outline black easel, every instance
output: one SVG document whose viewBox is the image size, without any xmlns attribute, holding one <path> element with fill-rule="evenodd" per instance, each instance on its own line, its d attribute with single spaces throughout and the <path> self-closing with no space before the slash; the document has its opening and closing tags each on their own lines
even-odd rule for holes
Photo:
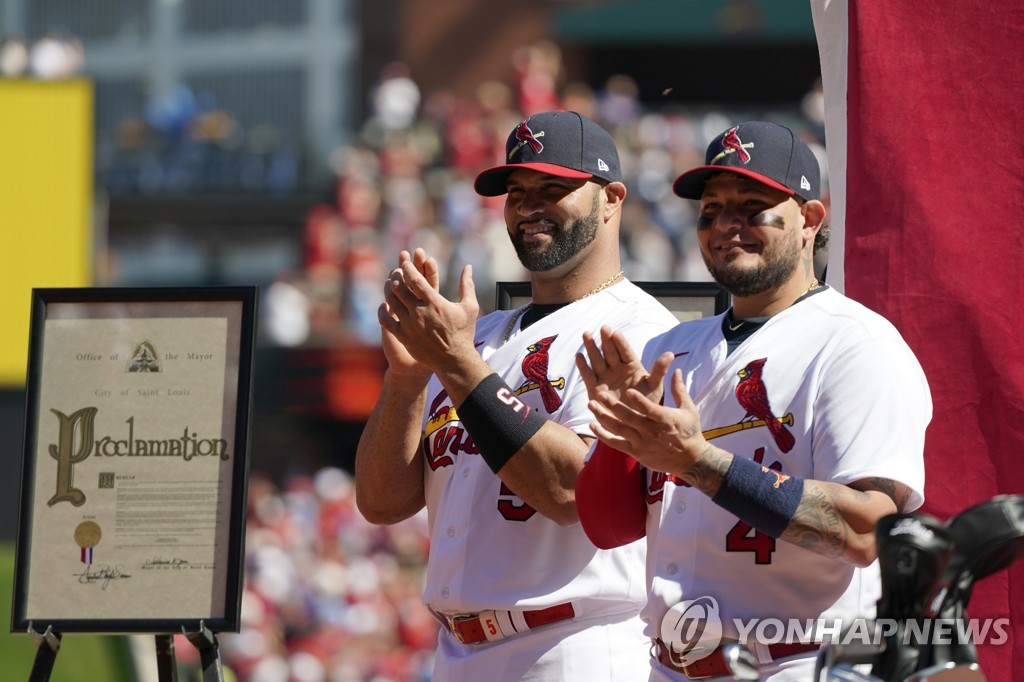
<svg viewBox="0 0 1024 682">
<path fill-rule="evenodd" d="M 35 632 L 30 622 L 28 632 L 37 644 L 37 651 L 28 682 L 48 682 L 53 668 L 57 652 L 59 650 L 61 637 L 60 633 L 53 631 L 52 626 L 48 626 L 45 632 L 41 634 Z"/>
<path fill-rule="evenodd" d="M 204 682 L 224 682 L 223 670 L 219 652 L 219 644 L 216 634 L 208 629 L 203 621 L 200 621 L 200 629 L 196 632 L 188 633 L 182 626 L 182 634 L 199 650 Z M 174 652 L 174 636 L 170 634 L 158 634 L 155 638 L 159 682 L 177 682 L 177 670 Z"/>
<path fill-rule="evenodd" d="M 223 670 L 219 652 L 219 646 L 217 635 L 206 627 L 204 622 L 200 620 L 200 628 L 198 632 L 189 633 L 183 632 L 190 642 L 199 650 L 204 682 L 224 682 Z"/>
<path fill-rule="evenodd" d="M 173 635 L 169 634 L 157 634 L 155 637 L 155 642 L 158 678 L 159 682 L 177 682 L 177 670 L 174 652 L 174 642 Z"/>
<path fill-rule="evenodd" d="M 200 621 L 200 631 L 189 633 L 182 626 L 182 634 L 199 650 L 204 682 L 224 682 L 224 678 L 217 635 L 206 627 L 204 622 Z M 30 623 L 28 631 L 37 645 L 37 651 L 28 682 L 49 682 L 61 640 L 61 634 L 54 631 L 50 625 L 43 634 L 37 633 Z M 158 678 L 159 682 L 177 682 L 178 678 L 173 634 L 156 634 L 155 639 Z"/>
</svg>

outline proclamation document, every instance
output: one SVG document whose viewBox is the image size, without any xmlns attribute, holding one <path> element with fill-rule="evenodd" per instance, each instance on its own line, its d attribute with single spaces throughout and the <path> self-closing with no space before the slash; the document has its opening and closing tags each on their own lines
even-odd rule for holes
<svg viewBox="0 0 1024 682">
<path fill-rule="evenodd" d="M 21 520 L 29 553 L 20 566 L 19 611 L 30 622 L 156 619 L 177 621 L 221 618 L 240 577 L 229 575 L 229 553 L 239 540 L 231 538 L 233 496 L 243 494 L 232 487 L 238 483 L 237 392 L 240 368 L 238 304 L 228 302 L 132 302 L 131 315 L 105 316 L 122 304 L 50 303 L 47 310 L 34 389 L 35 423 L 27 486 L 31 486 L 30 518 Z"/>
</svg>

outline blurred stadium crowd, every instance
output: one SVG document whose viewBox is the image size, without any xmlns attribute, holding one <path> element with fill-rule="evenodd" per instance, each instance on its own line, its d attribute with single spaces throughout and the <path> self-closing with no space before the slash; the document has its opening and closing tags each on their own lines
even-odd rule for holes
<svg viewBox="0 0 1024 682">
<path fill-rule="evenodd" d="M 349 474 L 338 468 L 324 468 L 310 476 L 293 476 L 281 486 L 257 473 L 250 481 L 241 633 L 221 636 L 223 663 L 241 680 L 256 682 L 323 682 L 429 680 L 438 624 L 420 602 L 421 579 L 428 547 L 425 513 L 391 527 L 369 525 L 356 511 L 353 484 Z"/>
</svg>

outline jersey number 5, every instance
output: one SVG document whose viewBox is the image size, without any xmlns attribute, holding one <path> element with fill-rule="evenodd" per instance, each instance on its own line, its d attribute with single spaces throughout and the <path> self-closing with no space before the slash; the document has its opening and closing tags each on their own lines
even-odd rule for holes
<svg viewBox="0 0 1024 682">
<path fill-rule="evenodd" d="M 502 481 L 497 506 L 497 508 L 503 518 L 513 521 L 525 521 L 532 517 L 536 512 L 536 510 L 518 498 L 519 497 Z"/>
</svg>

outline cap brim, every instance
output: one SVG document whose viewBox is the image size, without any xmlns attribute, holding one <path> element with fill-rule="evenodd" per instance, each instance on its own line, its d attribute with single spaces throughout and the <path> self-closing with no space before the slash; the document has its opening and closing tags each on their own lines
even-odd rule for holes
<svg viewBox="0 0 1024 682">
<path fill-rule="evenodd" d="M 483 196 L 498 196 L 507 193 L 507 181 L 510 174 L 517 169 L 528 169 L 556 176 L 577 179 L 589 179 L 594 177 L 591 173 L 576 170 L 555 164 L 541 163 L 524 163 L 522 164 L 509 164 L 495 167 L 482 171 L 477 177 L 474 183 L 474 188 L 477 193 Z"/>
<path fill-rule="evenodd" d="M 678 196 L 689 199 L 700 199 L 708 180 L 715 174 L 723 172 L 732 173 L 750 178 L 772 188 L 783 192 L 790 196 L 796 194 L 793 190 L 766 176 L 737 167 L 710 165 L 695 168 L 680 175 L 673 184 L 673 191 Z"/>
</svg>

